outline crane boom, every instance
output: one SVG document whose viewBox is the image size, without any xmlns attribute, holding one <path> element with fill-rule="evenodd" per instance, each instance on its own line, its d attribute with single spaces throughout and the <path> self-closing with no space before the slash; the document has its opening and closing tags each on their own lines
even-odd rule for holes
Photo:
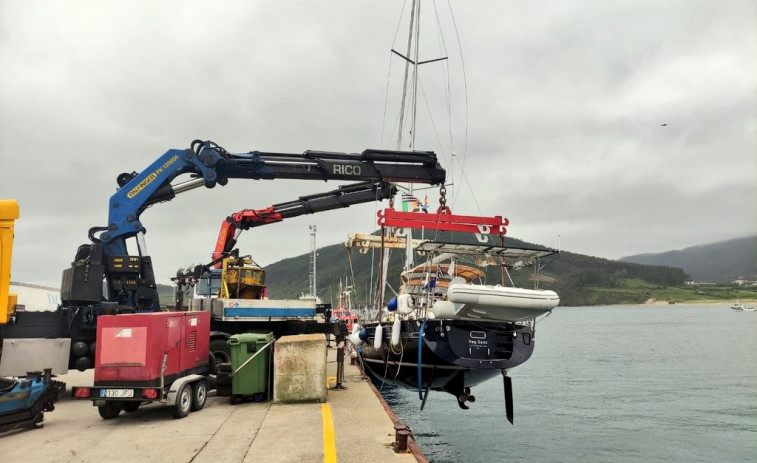
<svg viewBox="0 0 757 463">
<path fill-rule="evenodd" d="M 241 231 L 258 226 L 279 222 L 284 219 L 336 209 L 348 207 L 352 205 L 391 198 L 396 193 L 396 189 L 392 184 L 384 182 L 364 182 L 343 186 L 331 191 L 307 196 L 303 196 L 295 200 L 277 204 L 261 209 L 244 209 L 229 216 L 222 222 L 215 248 L 212 257 L 215 268 L 221 268 L 221 258 L 229 254 L 235 245 Z"/>
</svg>

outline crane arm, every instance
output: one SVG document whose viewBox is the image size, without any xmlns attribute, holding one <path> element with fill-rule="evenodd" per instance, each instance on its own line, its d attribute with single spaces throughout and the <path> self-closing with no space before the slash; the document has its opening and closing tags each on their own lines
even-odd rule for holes
<svg viewBox="0 0 757 463">
<path fill-rule="evenodd" d="M 157 203 L 171 200 L 178 194 L 202 186 L 213 188 L 216 184 L 225 185 L 230 178 L 263 179 L 342 180 L 356 181 L 443 184 L 447 175 L 433 152 L 378 150 L 369 150 L 352 154 L 322 151 L 306 151 L 301 154 L 293 154 L 253 151 L 240 154 L 232 154 L 213 142 L 194 140 L 190 149 L 180 150 L 170 149 L 140 173 L 120 174 L 117 179 L 120 189 L 110 198 L 108 227 L 92 227 L 89 234 L 92 242 L 103 242 L 107 254 L 127 254 L 125 240 L 145 231 L 139 217 L 146 208 Z M 178 184 L 170 183 L 183 174 L 190 174 L 194 179 Z"/>
<path fill-rule="evenodd" d="M 281 203 L 257 210 L 247 209 L 235 213 L 226 218 L 222 223 L 212 258 L 216 268 L 220 268 L 220 258 L 226 255 L 233 249 L 242 230 L 277 222 L 289 218 L 341 208 L 345 208 L 352 205 L 391 198 L 397 190 L 392 184 L 384 182 L 364 182 L 343 186 L 331 191 L 302 197 L 292 201 Z"/>
</svg>

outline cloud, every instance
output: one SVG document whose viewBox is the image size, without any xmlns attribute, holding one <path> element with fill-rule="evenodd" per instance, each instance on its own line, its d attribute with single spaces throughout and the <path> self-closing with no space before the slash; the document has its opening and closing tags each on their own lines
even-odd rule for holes
<svg viewBox="0 0 757 463">
<path fill-rule="evenodd" d="M 454 212 L 510 217 L 509 235 L 550 246 L 560 241 L 565 250 L 612 258 L 644 252 L 658 252 L 745 235 L 757 231 L 757 63 L 757 6 L 744 0 L 718 4 L 704 0 L 681 2 L 549 2 L 545 4 L 488 2 L 424 3 L 421 60 L 448 56 L 449 60 L 421 66 L 415 148 L 436 151 L 456 184 L 448 189 Z M 299 153 L 308 149 L 357 152 L 367 148 L 395 148 L 403 63 L 389 49 L 406 50 L 408 13 L 399 2 L 222 2 L 77 2 L 76 9 L 62 2 L 13 0 L 0 3 L 0 100 L 0 196 L 18 199 L 22 208 L 14 247 L 13 280 L 57 284 L 90 227 L 105 225 L 117 174 L 142 170 L 170 148 L 187 148 L 193 139 L 212 139 L 234 153 L 255 150 Z M 334 188 L 338 182 L 258 181 L 233 180 L 225 187 L 195 190 L 147 210 L 142 218 L 159 280 L 165 283 L 179 266 L 209 259 L 221 221 L 235 210 L 263 207 Z M 309 251 L 309 224 L 317 224 L 319 245 L 340 243 L 349 232 L 373 232 L 376 209 L 387 203 L 297 218 L 245 232 L 239 246 L 263 265 Z M 437 204 L 438 192 L 430 189 L 430 203 Z M 412 139 L 405 133 L 402 148 Z"/>
</svg>

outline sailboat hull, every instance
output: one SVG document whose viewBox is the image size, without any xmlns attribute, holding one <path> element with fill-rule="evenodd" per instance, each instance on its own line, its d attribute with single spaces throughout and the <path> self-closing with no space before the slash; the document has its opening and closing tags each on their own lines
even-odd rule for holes
<svg viewBox="0 0 757 463">
<path fill-rule="evenodd" d="M 501 370 L 512 368 L 525 362 L 531 357 L 535 345 L 534 334 L 530 327 L 512 323 L 485 323 L 456 320 L 427 320 L 424 325 L 416 321 L 402 321 L 401 343 L 395 347 L 390 344 L 391 324 L 383 323 L 384 339 L 379 349 L 374 347 L 375 324 L 367 326 L 368 340 L 361 348 L 361 358 L 365 369 L 374 379 L 407 388 L 417 390 L 419 382 L 419 348 L 420 352 L 420 387 L 456 393 L 458 389 L 475 385 L 501 375 Z"/>
</svg>

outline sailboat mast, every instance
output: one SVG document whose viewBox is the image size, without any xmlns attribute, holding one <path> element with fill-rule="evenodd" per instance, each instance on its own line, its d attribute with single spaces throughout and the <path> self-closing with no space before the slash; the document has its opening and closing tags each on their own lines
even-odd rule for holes
<svg viewBox="0 0 757 463">
<path fill-rule="evenodd" d="M 401 55 L 405 60 L 405 68 L 403 82 L 403 88 L 400 109 L 400 115 L 397 144 L 396 149 L 401 151 L 402 147 L 402 141 L 404 133 L 404 119 L 407 95 L 408 83 L 408 77 L 411 61 L 405 58 L 405 56 L 409 56 L 412 50 L 413 32 L 415 22 L 416 4 L 417 0 L 413 0 L 411 11 L 410 26 L 409 30 L 406 55 Z"/>
<path fill-rule="evenodd" d="M 418 65 L 419 61 L 419 45 L 420 23 L 420 8 L 421 4 L 420 0 L 414 0 L 415 14 L 418 19 L 415 22 L 415 43 L 413 65 L 412 105 L 411 132 L 411 140 L 410 149 L 414 150 L 415 146 L 416 126 L 417 104 Z M 412 195 L 412 183 L 409 188 Z"/>
</svg>

